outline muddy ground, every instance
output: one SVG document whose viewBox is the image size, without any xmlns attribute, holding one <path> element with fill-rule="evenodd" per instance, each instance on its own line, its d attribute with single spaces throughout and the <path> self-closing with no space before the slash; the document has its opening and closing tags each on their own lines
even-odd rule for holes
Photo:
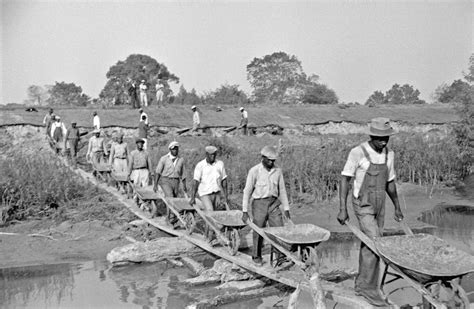
<svg viewBox="0 0 474 309">
<path fill-rule="evenodd" d="M 112 248 L 130 243 L 126 236 L 141 240 L 151 239 L 167 235 L 147 226 L 134 227 L 126 223 L 135 219 L 130 213 L 124 211 L 118 214 L 112 214 L 108 220 L 86 220 L 78 222 L 71 220 L 61 222 L 51 219 L 39 219 L 14 222 L 0 228 L 0 267 L 7 267 L 24 265 L 47 264 L 95 260 L 105 260 L 106 255 Z M 423 187 L 410 184 L 399 184 L 398 188 L 403 212 L 409 225 L 413 227 L 422 228 L 423 224 L 417 219 L 423 211 L 431 209 L 438 205 L 469 205 L 474 207 L 474 199 L 469 195 L 474 189 L 464 188 L 465 195 L 453 188 L 448 188 L 440 186 L 433 187 Z M 337 223 L 338 199 L 316 205 L 311 204 L 295 207 L 291 210 L 293 220 L 298 223 L 312 223 L 328 229 L 335 235 L 340 231 L 348 236 L 348 230 Z M 30 149 L 28 151 L 49 151 L 43 134 L 38 134 L 34 128 L 20 130 L 16 129 L 8 131 L 15 140 L 13 147 Z M 399 228 L 393 220 L 393 206 L 387 201 L 386 230 L 395 230 Z M 474 185 L 472 180 L 467 186 Z"/>
</svg>

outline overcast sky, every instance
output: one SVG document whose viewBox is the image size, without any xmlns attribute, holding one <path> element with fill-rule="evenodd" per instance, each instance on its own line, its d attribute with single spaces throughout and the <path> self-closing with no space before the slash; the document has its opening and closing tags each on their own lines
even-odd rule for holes
<svg viewBox="0 0 474 309">
<path fill-rule="evenodd" d="M 133 53 L 147 54 L 168 67 L 188 90 L 194 88 L 200 93 L 212 90 L 225 83 L 237 84 L 247 92 L 251 91 L 246 75 L 246 66 L 254 59 L 280 50 L 297 56 L 307 74 L 317 74 L 326 85 L 335 90 L 342 102 L 364 102 L 374 90 L 386 91 L 395 83 L 413 85 L 421 91 L 423 99 L 427 100 L 438 85 L 462 77 L 462 71 L 467 69 L 469 56 L 473 51 L 473 6 L 470 0 L 448 1 L 254 1 L 41 1 L 34 0 L 22 1 L 1 0 L 1 46 L 0 103 L 21 102 L 26 98 L 26 88 L 33 84 L 39 85 L 52 84 L 56 81 L 73 82 L 81 86 L 86 94 L 96 98 L 106 82 L 105 75 L 109 67 Z"/>
</svg>

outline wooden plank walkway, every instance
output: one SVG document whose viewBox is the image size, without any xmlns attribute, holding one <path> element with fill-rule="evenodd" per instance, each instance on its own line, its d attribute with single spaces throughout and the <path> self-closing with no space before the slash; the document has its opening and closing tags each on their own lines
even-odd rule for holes
<svg viewBox="0 0 474 309">
<path fill-rule="evenodd" d="M 260 275 L 281 283 L 295 288 L 301 283 L 302 288 L 310 293 L 310 290 L 302 272 L 298 270 L 283 270 L 276 272 L 274 268 L 267 263 L 262 266 L 258 266 L 253 263 L 249 255 L 239 252 L 234 257 L 223 247 L 214 247 L 209 245 L 203 235 L 197 234 L 188 235 L 182 230 L 176 230 L 167 224 L 164 217 L 151 218 L 149 214 L 138 208 L 132 200 L 128 199 L 114 188 L 99 182 L 90 174 L 78 168 L 79 169 L 70 169 L 82 178 L 93 183 L 102 189 L 113 195 L 116 199 L 126 207 L 138 217 L 153 226 L 167 233 L 184 239 L 208 252 L 225 259 L 249 271 Z M 349 306 L 352 308 L 375 308 L 362 298 L 357 296 L 352 289 L 327 281 L 320 281 L 324 290 L 326 298 Z"/>
</svg>

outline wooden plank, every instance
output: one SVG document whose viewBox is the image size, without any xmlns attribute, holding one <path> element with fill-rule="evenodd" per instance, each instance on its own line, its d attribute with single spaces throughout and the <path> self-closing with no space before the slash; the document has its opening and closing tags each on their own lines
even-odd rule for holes
<svg viewBox="0 0 474 309">
<path fill-rule="evenodd" d="M 188 235 L 184 232 L 180 230 L 175 230 L 171 227 L 165 224 L 165 217 L 152 218 L 149 214 L 142 211 L 132 202 L 111 188 L 97 181 L 88 173 L 80 169 L 70 169 L 79 175 L 83 178 L 93 183 L 114 196 L 120 202 L 142 220 L 171 235 L 178 236 L 183 238 L 206 251 L 225 259 L 249 271 L 260 275 L 289 286 L 295 288 L 300 284 L 302 289 L 311 294 L 311 290 L 302 272 L 298 270 L 289 270 L 276 272 L 274 268 L 267 264 L 260 266 L 253 263 L 250 256 L 239 252 L 233 257 L 224 247 L 213 247 L 206 241 L 203 235 L 197 234 Z M 325 297 L 339 303 L 345 304 L 353 308 L 362 309 L 374 307 L 361 297 L 355 295 L 354 290 L 331 282 L 321 280 L 322 287 L 325 292 Z"/>
</svg>

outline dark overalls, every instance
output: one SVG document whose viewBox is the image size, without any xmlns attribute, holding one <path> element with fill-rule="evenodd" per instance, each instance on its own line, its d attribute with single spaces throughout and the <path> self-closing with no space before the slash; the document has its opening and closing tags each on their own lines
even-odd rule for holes
<svg viewBox="0 0 474 309">
<path fill-rule="evenodd" d="M 389 175 L 387 164 L 387 157 L 388 149 L 385 147 L 385 163 L 381 164 L 374 164 L 364 146 L 361 146 L 365 157 L 370 163 L 369 167 L 365 175 L 360 189 L 358 198 L 353 197 L 353 208 L 359 223 L 361 231 L 371 238 L 382 236 L 382 232 L 384 224 L 386 188 Z M 363 243 L 361 243 L 359 261 L 359 272 L 355 282 L 355 291 L 366 290 L 378 290 L 379 264 L 379 257 L 375 254 Z"/>
</svg>

